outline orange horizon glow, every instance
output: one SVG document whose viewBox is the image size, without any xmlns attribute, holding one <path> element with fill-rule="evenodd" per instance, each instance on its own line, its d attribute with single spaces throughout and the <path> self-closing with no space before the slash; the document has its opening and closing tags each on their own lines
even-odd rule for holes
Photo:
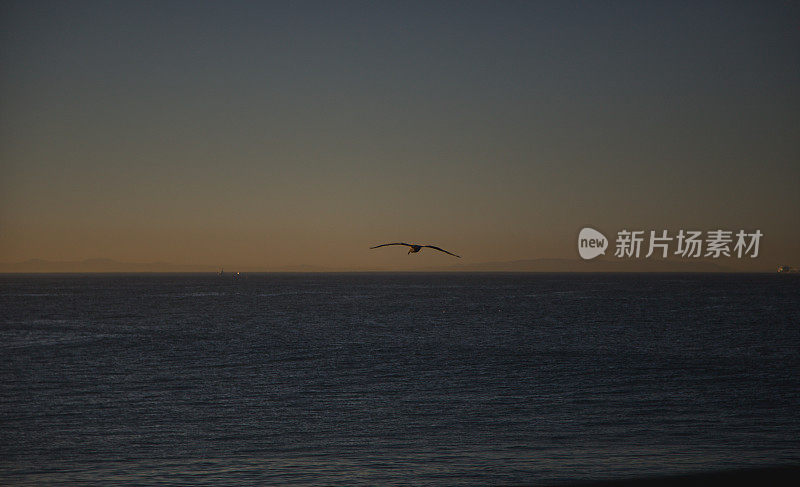
<svg viewBox="0 0 800 487">
<path fill-rule="evenodd" d="M 718 264 L 740 271 L 772 271 L 779 265 L 800 266 L 798 114 L 800 110 L 799 8 L 777 2 L 720 6 L 712 2 L 687 5 L 581 3 L 569 10 L 558 2 L 446 3 L 315 4 L 205 3 L 142 4 L 135 2 L 32 5 L 8 1 L 2 8 L 0 140 L 0 264 L 39 259 L 64 263 L 93 259 L 246 269 L 309 266 L 316 268 L 410 270 L 534 259 L 577 259 L 575 234 L 586 225 L 612 234 L 621 229 L 761 230 L 764 235 L 758 259 L 725 259 Z M 461 260 L 425 252 L 410 256 L 400 249 L 369 251 L 370 245 L 397 240 L 437 245 L 463 255 Z"/>
</svg>

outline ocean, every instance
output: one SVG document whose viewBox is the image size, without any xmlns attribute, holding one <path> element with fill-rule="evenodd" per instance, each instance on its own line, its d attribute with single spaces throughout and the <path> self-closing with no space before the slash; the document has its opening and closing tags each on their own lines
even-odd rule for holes
<svg viewBox="0 0 800 487">
<path fill-rule="evenodd" d="M 167 275 L 0 275 L 0 485 L 144 485 L 547 485 L 800 464 L 800 276 L 772 274 L 633 274 L 342 273 L 338 274 Z"/>
</svg>

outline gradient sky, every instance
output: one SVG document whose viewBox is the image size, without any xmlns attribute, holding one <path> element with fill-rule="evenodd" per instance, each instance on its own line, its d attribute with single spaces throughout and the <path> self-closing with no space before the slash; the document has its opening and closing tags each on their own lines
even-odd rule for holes
<svg viewBox="0 0 800 487">
<path fill-rule="evenodd" d="M 345 268 L 389 266 L 397 269 L 455 263 L 435 252 L 409 256 L 399 247 L 369 251 L 369 246 L 397 240 L 436 244 L 464 255 L 463 263 L 542 258 L 577 258 L 576 235 L 584 225 L 615 235 L 619 229 L 760 229 L 764 234 L 757 266 L 800 263 L 800 2 L 130 2 L 2 2 L 0 20 L 0 262 L 107 258 L 130 262 L 161 261 L 240 268 L 307 264 Z M 753 262 L 729 260 L 724 265 L 751 267 Z"/>
</svg>

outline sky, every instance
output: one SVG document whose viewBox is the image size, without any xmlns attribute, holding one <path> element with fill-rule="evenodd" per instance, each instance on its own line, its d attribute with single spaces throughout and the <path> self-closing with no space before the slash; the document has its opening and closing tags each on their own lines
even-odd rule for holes
<svg viewBox="0 0 800 487">
<path fill-rule="evenodd" d="M 761 230 L 760 253 L 756 259 L 726 259 L 724 265 L 742 270 L 771 270 L 779 264 L 800 266 L 800 3 L 787 1 L 587 2 L 238 2 L 166 1 L 50 2 L 4 1 L 0 13 L 0 263 L 39 259 L 66 261 L 101 258 L 130 262 L 165 262 L 242 269 L 306 265 L 345 269 L 408 269 L 455 263 L 450 255 L 426 251 L 410 256 L 400 246 L 369 250 L 375 244 L 400 241 L 437 245 L 464 256 L 461 263 L 553 258 L 578 259 L 577 236 L 582 227 L 594 227 L 613 240 L 619 230 Z"/>
</svg>

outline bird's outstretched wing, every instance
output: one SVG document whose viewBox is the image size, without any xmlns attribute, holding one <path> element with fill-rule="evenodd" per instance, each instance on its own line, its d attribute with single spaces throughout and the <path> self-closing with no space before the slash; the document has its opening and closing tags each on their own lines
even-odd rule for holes
<svg viewBox="0 0 800 487">
<path fill-rule="evenodd" d="M 383 244 L 372 247 L 369 248 L 372 249 L 373 249 L 385 246 L 396 245 L 403 245 L 411 247 L 413 247 L 413 245 L 406 243 L 385 243 L 387 244 Z"/>
<path fill-rule="evenodd" d="M 434 249 L 445 253 L 456 257 L 461 258 L 461 256 L 457 255 L 445 250 L 435 246 L 431 245 L 425 245 L 421 247 L 426 247 Z"/>
</svg>

